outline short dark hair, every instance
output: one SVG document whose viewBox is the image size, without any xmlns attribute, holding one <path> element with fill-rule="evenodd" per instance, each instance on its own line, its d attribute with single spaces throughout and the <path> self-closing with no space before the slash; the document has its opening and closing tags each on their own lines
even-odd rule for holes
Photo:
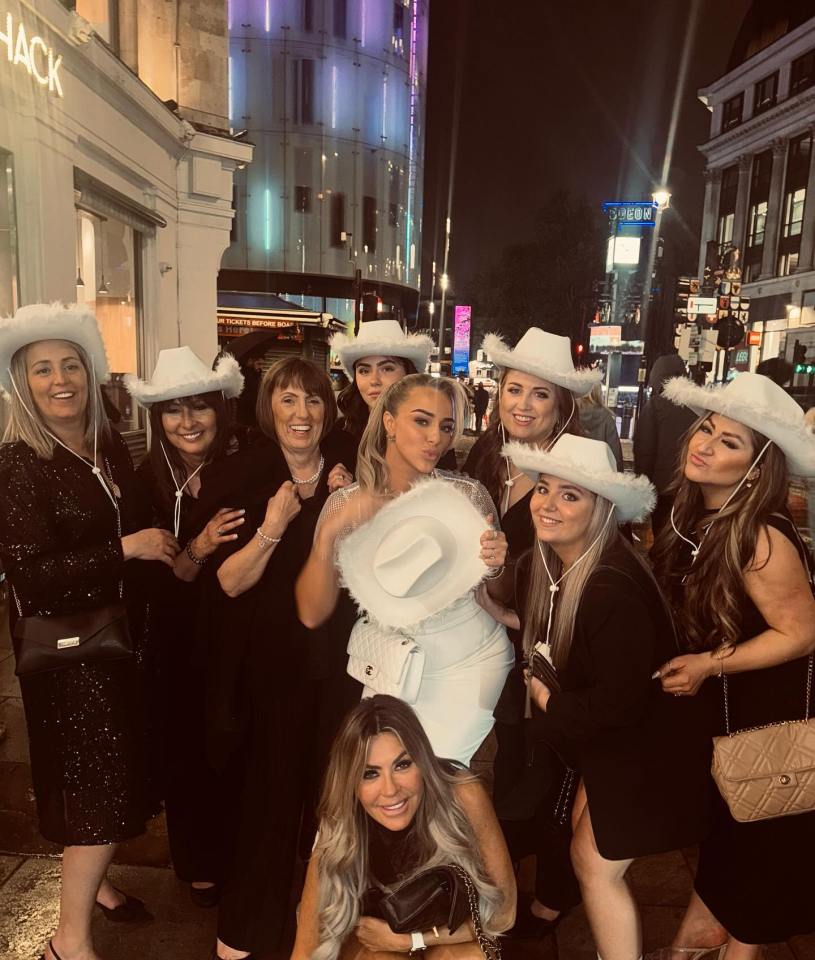
<svg viewBox="0 0 815 960">
<path fill-rule="evenodd" d="M 322 440 L 332 428 L 337 418 L 337 407 L 331 382 L 326 372 L 311 361 L 297 356 L 280 358 L 272 364 L 264 374 L 257 394 L 256 415 L 258 424 L 265 435 L 274 442 L 278 442 L 272 409 L 271 398 L 275 389 L 297 386 L 310 396 L 318 396 L 324 403 L 324 419 L 320 439 Z"/>
</svg>

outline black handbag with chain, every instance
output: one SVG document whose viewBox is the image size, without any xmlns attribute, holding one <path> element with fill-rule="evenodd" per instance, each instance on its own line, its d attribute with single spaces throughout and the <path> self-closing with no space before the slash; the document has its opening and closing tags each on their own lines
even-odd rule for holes
<svg viewBox="0 0 815 960">
<path fill-rule="evenodd" d="M 94 662 L 132 657 L 133 650 L 125 605 L 120 603 L 97 608 L 89 611 L 67 615 L 19 617 L 13 629 L 17 676 L 22 676 L 54 670 L 84 662 Z"/>
</svg>

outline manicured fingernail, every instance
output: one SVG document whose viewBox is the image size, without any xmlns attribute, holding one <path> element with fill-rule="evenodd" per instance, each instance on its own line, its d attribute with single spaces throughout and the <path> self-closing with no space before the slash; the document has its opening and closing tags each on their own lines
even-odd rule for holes
<svg viewBox="0 0 815 960">
<path fill-rule="evenodd" d="M 241 517 L 238 521 L 238 523 L 242 523 L 245 522 L 245 518 L 243 517 Z"/>
<path fill-rule="evenodd" d="M 241 515 L 245 514 L 246 510 L 244 509 L 240 509 L 239 512 Z"/>
</svg>

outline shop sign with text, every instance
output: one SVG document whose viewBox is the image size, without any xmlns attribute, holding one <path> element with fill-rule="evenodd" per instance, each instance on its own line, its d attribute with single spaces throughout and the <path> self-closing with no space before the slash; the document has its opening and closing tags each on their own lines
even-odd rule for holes
<svg viewBox="0 0 815 960">
<path fill-rule="evenodd" d="M 0 64 L 5 59 L 12 68 L 24 70 L 41 86 L 47 87 L 50 92 L 60 98 L 64 97 L 60 76 L 60 70 L 63 58 L 54 51 L 39 35 L 33 34 L 29 36 L 23 23 L 15 20 L 10 12 L 3 17 L 0 12 Z"/>
</svg>

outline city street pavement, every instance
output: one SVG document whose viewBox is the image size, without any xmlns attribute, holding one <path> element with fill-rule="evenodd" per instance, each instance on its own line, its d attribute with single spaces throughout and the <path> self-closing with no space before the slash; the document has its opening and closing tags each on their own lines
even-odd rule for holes
<svg viewBox="0 0 815 960">
<path fill-rule="evenodd" d="M 6 627 L 6 606 L 0 605 L 0 726 L 7 730 L 0 743 L 0 959 L 5 960 L 31 960 L 39 956 L 57 921 L 59 881 L 59 849 L 38 837 L 20 690 L 13 672 L 13 657 Z M 215 935 L 215 912 L 193 906 L 186 885 L 175 877 L 170 864 L 163 818 L 156 819 L 145 836 L 121 847 L 111 873 L 114 884 L 144 900 L 156 918 L 151 925 L 134 928 L 108 922 L 99 911 L 94 920 L 94 936 L 100 955 L 107 960 L 208 960 Z M 694 854 L 693 849 L 643 860 L 632 867 L 631 882 L 643 916 L 646 951 L 669 943 L 690 894 Z M 596 955 L 582 908 L 565 918 L 556 934 L 560 960 L 595 960 Z M 815 960 L 815 935 L 766 948 L 767 960 Z M 551 941 L 504 944 L 505 960 L 549 960 L 558 956 Z M 521 886 L 529 890 L 534 866 L 531 860 L 522 863 Z M 486 749 L 479 771 L 489 775 L 490 757 Z"/>
</svg>

